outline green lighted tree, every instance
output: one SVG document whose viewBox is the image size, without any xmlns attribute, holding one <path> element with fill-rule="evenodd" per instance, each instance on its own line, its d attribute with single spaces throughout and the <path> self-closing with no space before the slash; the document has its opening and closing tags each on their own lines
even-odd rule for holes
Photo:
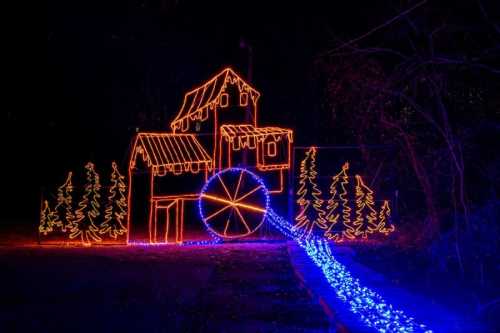
<svg viewBox="0 0 500 333">
<path fill-rule="evenodd" d="M 317 150 L 315 147 L 311 147 L 306 153 L 305 159 L 301 160 L 299 182 L 299 188 L 296 194 L 300 197 L 296 201 L 299 206 L 299 212 L 295 219 L 297 223 L 295 224 L 294 229 L 297 230 L 301 229 L 303 233 L 306 237 L 310 236 L 316 226 L 321 229 L 327 229 L 326 222 L 324 218 L 325 213 L 322 209 L 323 201 L 320 197 L 321 196 L 321 192 L 316 183 L 317 174 L 316 169 L 316 158 Z"/>
<path fill-rule="evenodd" d="M 69 172 L 67 177 L 65 183 L 58 188 L 57 197 L 57 204 L 55 208 L 55 213 L 56 219 L 55 224 L 64 232 L 71 229 L 74 221 L 75 217 L 73 213 L 72 200 L 72 196 L 71 194 L 73 190 L 72 179 L 72 172 Z"/>
<path fill-rule="evenodd" d="M 355 187 L 356 195 L 356 218 L 354 222 L 355 230 L 355 235 L 357 236 L 361 235 L 363 238 L 367 238 L 367 235 L 377 231 L 379 227 L 377 221 L 377 213 L 374 207 L 373 191 L 369 187 L 365 185 L 360 175 L 356 175 L 356 189 Z"/>
<path fill-rule="evenodd" d="M 105 220 L 100 226 L 100 234 L 109 233 L 109 236 L 116 239 L 118 235 L 122 235 L 127 232 L 127 230 L 122 223 L 127 213 L 127 202 L 125 194 L 126 190 L 126 185 L 124 182 L 124 176 L 120 174 L 116 163 L 112 162 L 111 186 L 109 191 L 108 202 L 105 211 Z"/>
<path fill-rule="evenodd" d="M 100 196 L 99 192 L 101 187 L 99 179 L 99 176 L 95 170 L 93 163 L 89 162 L 85 165 L 86 173 L 86 178 L 87 182 L 85 188 L 85 192 L 82 199 L 78 204 L 79 208 L 76 212 L 76 218 L 70 232 L 70 239 L 80 237 L 84 245 L 90 245 L 92 241 L 101 241 L 101 239 L 98 235 L 98 227 L 94 224 L 95 220 L 100 214 L 99 210 L 100 206 L 99 201 Z"/>
</svg>

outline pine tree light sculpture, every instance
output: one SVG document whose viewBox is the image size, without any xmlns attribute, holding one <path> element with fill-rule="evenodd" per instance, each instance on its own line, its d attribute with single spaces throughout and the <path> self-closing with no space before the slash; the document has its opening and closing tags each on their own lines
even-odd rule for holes
<svg viewBox="0 0 500 333">
<path fill-rule="evenodd" d="M 309 148 L 300 164 L 299 187 L 297 194 L 298 213 L 295 219 L 294 231 L 301 232 L 303 236 L 307 238 L 311 237 L 316 227 L 322 231 L 324 237 L 335 242 L 342 242 L 346 240 L 367 239 L 369 234 L 381 233 L 386 236 L 395 230 L 390 221 L 391 212 L 388 200 L 384 200 L 379 212 L 375 207 L 374 192 L 364 182 L 360 175 L 355 175 L 356 183 L 350 186 L 348 171 L 349 171 L 349 163 L 345 161 L 340 172 L 333 176 L 329 191 L 330 195 L 325 207 L 326 213 L 323 209 L 324 202 L 321 198 L 321 191 L 316 182 L 318 173 L 316 167 L 317 147 Z M 355 200 L 350 200 L 350 191 L 354 191 Z M 354 221 L 351 216 L 354 212 Z"/>
<path fill-rule="evenodd" d="M 328 202 L 328 214 L 327 214 L 330 225 L 328 229 L 325 233 L 325 237 L 336 242 L 342 242 L 345 238 L 350 239 L 355 239 L 355 230 L 352 224 L 351 217 L 351 209 L 349 205 L 348 194 L 349 176 L 348 178 L 349 163 L 346 162 L 339 173 L 332 178 L 332 183 L 330 187 L 330 192 L 331 196 Z M 342 215 L 342 219 L 340 222 L 340 211 L 336 212 L 338 208 L 341 208 Z"/>
<path fill-rule="evenodd" d="M 45 235 L 52 232 L 55 221 L 55 215 L 53 211 L 51 211 L 47 200 L 45 200 L 41 212 L 40 216 L 39 233 Z"/>
<path fill-rule="evenodd" d="M 356 185 L 355 189 L 356 197 L 356 218 L 354 222 L 355 230 L 355 235 L 357 236 L 361 235 L 363 239 L 366 239 L 368 234 L 371 234 L 378 230 L 377 217 L 377 213 L 374 207 L 373 191 L 369 187 L 365 185 L 360 175 L 356 175 Z"/>
<path fill-rule="evenodd" d="M 316 183 L 317 174 L 316 169 L 316 156 L 317 150 L 315 147 L 311 147 L 306 153 L 306 157 L 301 161 L 300 172 L 299 189 L 297 193 L 299 197 L 296 202 L 299 204 L 299 213 L 295 219 L 297 222 L 294 227 L 295 230 L 301 230 L 304 236 L 309 237 L 315 228 L 316 226 L 324 231 L 327 227 L 326 222 L 324 217 L 325 213 L 322 209 L 323 201 L 320 197 L 321 195 L 321 191 Z"/>
<path fill-rule="evenodd" d="M 100 206 L 99 202 L 100 196 L 99 192 L 101 188 L 99 176 L 95 170 L 93 163 L 89 162 L 85 165 L 86 173 L 86 177 L 87 183 L 85 187 L 85 192 L 82 199 L 79 203 L 79 208 L 76 212 L 76 218 L 71 229 L 70 240 L 80 236 L 83 245 L 90 245 L 92 240 L 97 242 L 102 241 L 98 234 L 99 229 L 95 224 L 95 220 L 100 214 L 99 210 Z"/>
<path fill-rule="evenodd" d="M 72 197 L 71 193 L 73 192 L 72 177 L 72 172 L 69 172 L 65 182 L 58 188 L 57 193 L 57 204 L 55 208 L 55 213 L 56 219 L 55 224 L 63 233 L 71 229 L 73 225 L 74 217 L 72 203 Z"/>
<path fill-rule="evenodd" d="M 325 231 L 325 236 L 329 239 L 339 242 L 343 241 L 342 233 L 344 229 L 340 227 L 340 213 L 338 212 L 339 204 L 339 196 L 337 188 L 339 184 L 340 177 L 340 173 L 332 177 L 332 183 L 330 187 L 330 198 L 327 202 L 327 213 L 325 218 L 329 226 L 326 232 Z"/>
<path fill-rule="evenodd" d="M 389 206 L 389 202 L 386 200 L 384 200 L 379 214 L 379 224 L 378 228 L 379 232 L 383 233 L 383 234 L 387 235 L 395 230 L 395 229 L 394 225 L 390 222 L 391 216 L 391 211 Z"/>
<path fill-rule="evenodd" d="M 100 226 L 99 234 L 109 234 L 109 236 L 115 239 L 119 236 L 124 235 L 128 230 L 122 225 L 127 213 L 127 203 L 126 192 L 127 188 L 124 182 L 124 176 L 120 174 L 116 163 L 112 162 L 111 186 L 109 190 L 108 202 L 105 211 L 105 220 Z"/>
</svg>

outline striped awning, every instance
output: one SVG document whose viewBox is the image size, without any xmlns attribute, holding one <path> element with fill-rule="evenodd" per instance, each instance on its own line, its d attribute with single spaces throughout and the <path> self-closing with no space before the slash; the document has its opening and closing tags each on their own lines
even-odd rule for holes
<svg viewBox="0 0 500 333">
<path fill-rule="evenodd" d="M 141 156 L 146 165 L 153 170 L 154 175 L 164 175 L 168 172 L 179 174 L 186 172 L 198 173 L 200 170 L 211 169 L 213 161 L 193 134 L 153 133 L 138 133 L 134 144 L 131 163 L 134 168 L 137 156 Z"/>
<path fill-rule="evenodd" d="M 289 143 L 293 141 L 293 130 L 276 127 L 255 127 L 251 125 L 223 125 L 221 128 L 221 134 L 227 141 L 232 143 L 234 150 L 238 150 L 241 147 L 247 147 L 253 150 L 256 146 L 256 143 L 260 141 L 267 140 L 271 137 L 274 141 L 278 141 L 284 138 L 288 139 Z"/>
<path fill-rule="evenodd" d="M 228 83 L 235 84 L 240 92 L 244 91 L 248 93 L 252 102 L 255 104 L 260 96 L 259 92 L 252 87 L 230 68 L 226 68 L 216 75 L 211 79 L 199 87 L 192 90 L 185 94 L 183 104 L 179 112 L 170 125 L 173 131 L 180 130 L 185 133 L 189 127 L 189 123 L 193 121 L 206 121 L 209 117 L 209 110 L 213 110 L 219 103 L 219 99 L 222 93 L 226 90 Z"/>
</svg>

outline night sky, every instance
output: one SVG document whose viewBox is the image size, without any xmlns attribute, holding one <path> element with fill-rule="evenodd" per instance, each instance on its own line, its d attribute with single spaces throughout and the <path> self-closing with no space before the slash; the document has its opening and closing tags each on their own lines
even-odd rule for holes
<svg viewBox="0 0 500 333">
<path fill-rule="evenodd" d="M 403 1 L 322 1 L 282 2 L 271 6 L 269 1 L 82 1 L 48 1 L 46 43 L 47 61 L 44 74 L 40 81 L 41 100 L 31 105 L 30 95 L 23 94 L 19 106 L 7 111 L 3 134 L 12 141 L 6 145 L 4 156 L 10 156 L 3 172 L 9 193 L 7 218 L 37 218 L 41 187 L 49 188 L 50 192 L 55 192 L 55 185 L 62 182 L 68 169 L 82 174 L 84 164 L 91 159 L 107 175 L 112 159 L 125 168 L 131 139 L 136 130 L 168 130 L 168 124 L 180 107 L 184 93 L 226 66 L 230 66 L 245 77 L 249 74 L 249 52 L 241 43 L 252 45 L 252 84 L 263 94 L 260 103 L 260 123 L 295 128 L 298 145 L 307 145 L 325 141 L 318 129 L 326 112 L 317 65 L 321 54 L 344 41 L 358 36 L 392 17 L 409 5 Z M 472 5 L 477 16 L 477 7 L 473 1 L 454 8 L 466 13 Z M 328 141 L 337 144 L 349 144 L 332 136 Z M 30 209 L 13 209 L 28 201 Z"/>
</svg>

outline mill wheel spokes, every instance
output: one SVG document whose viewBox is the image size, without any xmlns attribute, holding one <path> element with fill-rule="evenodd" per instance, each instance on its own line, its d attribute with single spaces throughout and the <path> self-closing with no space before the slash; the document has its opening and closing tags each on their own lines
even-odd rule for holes
<svg viewBox="0 0 500 333">
<path fill-rule="evenodd" d="M 258 229 L 263 222 L 265 218 L 269 201 L 268 191 L 260 178 L 246 169 L 234 168 L 223 170 L 209 179 L 205 185 L 200 195 L 199 201 L 200 213 L 203 221 L 211 231 L 222 237 L 231 238 L 241 237 L 249 235 Z"/>
</svg>

